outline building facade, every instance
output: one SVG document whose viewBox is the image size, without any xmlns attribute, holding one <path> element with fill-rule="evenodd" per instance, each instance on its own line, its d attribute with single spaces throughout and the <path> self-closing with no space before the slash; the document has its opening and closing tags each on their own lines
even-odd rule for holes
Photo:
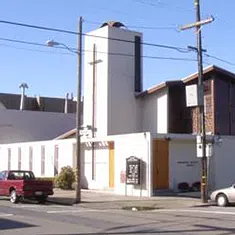
<svg viewBox="0 0 235 235">
<path fill-rule="evenodd" d="M 150 196 L 159 190 L 177 190 L 179 183 L 186 182 L 190 185 L 200 180 L 201 161 L 196 155 L 196 139 L 195 135 L 198 131 L 198 121 L 197 108 L 186 108 L 185 86 L 197 83 L 197 73 L 181 80 L 164 82 L 144 91 L 142 85 L 143 81 L 142 70 L 142 34 L 122 27 L 121 23 L 116 22 L 104 24 L 98 29 L 89 33 L 85 37 L 84 86 L 84 106 L 83 125 L 92 127 L 89 135 L 82 137 L 82 144 L 81 177 L 82 183 L 84 188 L 108 189 L 120 194 Z M 234 99 L 233 91 L 235 75 L 215 66 L 211 66 L 204 70 L 206 131 L 210 133 L 211 141 L 214 147 L 213 157 L 207 160 L 210 162 L 208 169 L 211 189 L 231 181 L 233 167 L 228 167 L 233 161 L 232 152 L 234 139 L 223 135 L 234 135 L 233 105 Z M 45 143 L 35 142 L 21 144 L 19 140 L 15 145 L 1 145 L 1 153 L 4 158 L 4 167 L 16 168 L 18 158 L 18 163 L 22 161 L 22 151 L 26 152 L 24 159 L 24 169 L 30 168 L 32 153 L 37 152 L 34 156 L 36 164 L 33 169 L 37 176 L 42 176 L 42 163 L 47 162 L 49 167 L 44 176 L 52 176 L 58 173 L 64 164 L 74 166 L 75 152 L 75 138 L 76 131 L 74 127 L 69 129 L 67 133 L 58 133 L 56 140 L 52 140 Z M 130 157 L 135 157 L 141 160 L 141 183 L 137 185 L 130 185 L 126 183 L 127 172 L 126 161 Z M 220 134 L 223 139 L 223 144 L 215 142 L 216 134 Z M 12 158 L 12 147 L 16 156 L 14 165 L 9 163 Z M 33 128 L 21 125 L 23 130 L 29 129 L 28 133 L 33 133 Z M 222 166 L 221 153 L 226 162 Z M 226 178 L 219 171 L 226 171 Z M 57 146 L 64 143 L 66 147 Z M 59 130 L 58 124 L 54 130 Z M 24 150 L 18 150 L 24 145 Z"/>
</svg>

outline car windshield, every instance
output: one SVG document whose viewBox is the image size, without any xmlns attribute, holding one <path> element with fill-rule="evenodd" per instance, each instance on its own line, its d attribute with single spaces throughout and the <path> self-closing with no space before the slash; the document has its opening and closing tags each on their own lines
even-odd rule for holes
<svg viewBox="0 0 235 235">
<path fill-rule="evenodd" d="M 31 180 L 35 179 L 35 177 L 33 173 L 34 172 L 26 171 L 10 171 L 8 177 L 8 179 L 15 180 Z"/>
</svg>

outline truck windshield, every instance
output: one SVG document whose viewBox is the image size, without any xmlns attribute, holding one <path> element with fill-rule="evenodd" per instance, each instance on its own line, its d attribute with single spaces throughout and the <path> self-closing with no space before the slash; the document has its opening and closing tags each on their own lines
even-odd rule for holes
<svg viewBox="0 0 235 235">
<path fill-rule="evenodd" d="M 8 179 L 15 180 L 31 180 L 35 179 L 35 177 L 33 173 L 34 172 L 28 171 L 10 171 L 8 175 Z"/>
</svg>

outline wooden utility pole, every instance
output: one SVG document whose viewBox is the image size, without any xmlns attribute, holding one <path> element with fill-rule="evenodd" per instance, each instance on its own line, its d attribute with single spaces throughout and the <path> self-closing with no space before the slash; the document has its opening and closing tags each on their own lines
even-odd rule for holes
<svg viewBox="0 0 235 235">
<path fill-rule="evenodd" d="M 82 23 L 83 21 L 81 16 L 79 19 L 78 38 L 78 53 L 77 51 L 78 57 L 78 70 L 77 75 L 78 73 L 77 82 L 77 96 L 76 115 L 76 179 L 77 177 L 76 194 L 75 203 L 80 203 L 81 199 L 81 141 L 80 137 L 81 123 L 81 98 L 82 78 Z"/>
<path fill-rule="evenodd" d="M 201 26 L 199 24 L 197 27 L 196 25 L 197 35 L 197 46 L 198 74 L 198 89 L 199 95 L 198 93 L 199 101 L 199 111 L 200 119 L 199 117 L 200 123 L 200 133 L 202 137 L 202 160 L 201 165 L 202 163 L 201 184 L 201 198 L 203 203 L 207 202 L 207 173 L 207 167 L 206 146 L 206 139 L 205 124 L 204 103 L 204 92 L 203 75 L 203 71 L 202 50 L 201 30 Z M 196 18 L 196 22 L 200 22 L 200 0 L 195 0 Z"/>
<path fill-rule="evenodd" d="M 203 203 L 207 203 L 207 167 L 206 146 L 206 137 L 205 124 L 204 103 L 204 94 L 203 73 L 203 68 L 202 51 L 201 26 L 210 23 L 215 19 L 212 17 L 206 20 L 201 21 L 200 12 L 200 0 L 195 0 L 196 19 L 196 23 L 194 23 L 181 27 L 181 31 L 182 30 L 193 28 L 196 28 L 197 41 L 197 45 L 196 52 L 197 50 L 198 70 L 198 100 L 199 114 L 200 124 L 199 133 L 201 140 L 202 153 L 201 168 L 202 166 L 201 173 L 201 198 Z"/>
</svg>

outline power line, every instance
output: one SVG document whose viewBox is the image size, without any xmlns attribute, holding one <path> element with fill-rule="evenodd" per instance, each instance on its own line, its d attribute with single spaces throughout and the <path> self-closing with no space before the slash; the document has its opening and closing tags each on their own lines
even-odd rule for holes
<svg viewBox="0 0 235 235">
<path fill-rule="evenodd" d="M 179 32 L 180 32 L 179 27 L 177 26 L 136 26 L 130 25 L 126 25 L 125 24 L 126 28 L 140 29 L 155 30 L 173 30 Z M 97 22 L 85 20 L 83 21 L 90 24 L 98 25 L 102 25 L 102 23 L 101 22 Z"/>
<path fill-rule="evenodd" d="M 229 61 L 225 60 L 215 56 L 209 55 L 211 54 L 204 53 L 204 55 L 210 58 L 223 62 L 233 66 L 235 66 L 235 63 L 233 63 Z"/>
<path fill-rule="evenodd" d="M 159 59 L 166 60 L 183 61 L 197 61 L 194 59 L 189 58 L 171 57 L 151 56 L 150 56 L 144 55 L 140 57 L 151 59 Z M 47 47 L 45 44 L 33 42 L 26 41 L 20 40 L 11 39 L 7 38 L 0 38 L 0 41 L 4 41 L 16 43 L 20 43 L 22 44 L 34 46 Z M 105 52 L 97 51 L 97 53 L 101 54 L 105 54 L 117 56 L 133 57 L 136 55 L 130 54 L 121 53 L 109 52 Z M 67 48 L 57 46 L 54 48 L 65 49 Z M 83 52 L 92 52 L 94 51 L 88 50 L 83 50 Z M 71 48 L 70 46 L 71 50 L 74 50 L 75 53 L 77 50 L 77 48 Z M 37 51 L 37 50 L 25 48 L 25 50 L 30 50 Z M 73 55 L 73 53 L 65 53 L 68 54 Z M 46 51 L 39 51 L 42 52 L 48 52 Z M 22 49 L 24 48 L 20 48 L 18 49 Z M 9 47 L 11 46 L 6 46 Z"/>
<path fill-rule="evenodd" d="M 183 8 L 179 6 L 175 6 L 165 3 L 164 3 L 159 0 L 155 1 L 154 3 L 150 1 L 147 2 L 142 0 L 132 0 L 134 1 L 142 4 L 151 6 L 156 7 L 166 7 L 176 9 L 180 11 L 181 12 L 193 12 L 193 9 L 183 9 Z"/>
<path fill-rule="evenodd" d="M 45 44 L 33 42 L 26 41 L 13 39 L 5 38 L 0 37 L 0 40 L 3 41 L 13 42 L 18 43 L 30 45 L 39 46 L 47 47 L 47 45 Z"/>
<path fill-rule="evenodd" d="M 13 39 L 7 38 L 1 38 L 0 36 L 0 41 L 5 41 L 9 42 L 18 43 L 29 45 L 44 47 L 47 47 L 47 45 L 41 43 L 33 42 L 26 41 Z M 147 56 L 143 55 L 142 57 L 144 58 L 155 59 L 172 60 L 185 61 L 196 61 L 196 60 L 188 58 L 169 57 L 153 56 Z M 212 55 L 205 53 L 204 54 L 206 57 L 210 58 L 226 63 L 230 65 L 235 66 L 235 63 L 233 63 L 229 61 Z M 97 53 L 102 54 L 106 54 L 120 56 L 126 56 L 133 57 L 134 55 L 122 53 L 118 53 L 106 52 L 97 51 Z M 19 49 L 32 51 L 36 51 L 41 52 L 50 53 L 50 51 L 45 51 L 26 48 L 17 48 L 16 47 L 5 44 L 1 44 L 2 46 L 15 48 L 15 49 Z M 70 55 L 73 55 L 73 53 L 54 52 L 52 53 L 54 53 Z M 69 47 L 69 48 L 75 52 L 77 51 L 77 48 Z M 65 50 L 66 48 L 58 46 L 56 48 Z M 91 52 L 93 51 L 86 50 L 82 50 L 85 52 Z M 206 63 L 205 60 L 204 63 Z"/>
<path fill-rule="evenodd" d="M 0 23 L 13 25 L 18 26 L 31 28 L 49 31 L 53 31 L 63 33 L 76 35 L 80 35 L 79 34 L 78 32 L 61 29 L 48 27 L 34 25 L 15 22 L 10 21 L 0 20 Z M 185 48 L 167 45 L 144 42 L 141 42 L 142 45 L 150 46 L 155 47 L 167 49 L 177 50 L 177 51 L 185 53 L 190 51 L 189 50 Z M 86 36 L 104 39 L 107 39 L 122 42 L 131 43 L 135 43 L 135 41 L 122 39 L 117 38 L 113 38 L 95 35 L 87 34 L 84 33 L 81 35 Z"/>
<path fill-rule="evenodd" d="M 41 50 L 29 48 L 26 48 L 14 46 L 2 43 L 0 43 L 0 46 L 3 47 L 11 48 L 20 50 L 29 51 L 39 52 L 43 53 L 54 54 L 69 55 L 73 55 L 75 54 L 63 52 L 52 51 L 46 50 Z"/>
</svg>

